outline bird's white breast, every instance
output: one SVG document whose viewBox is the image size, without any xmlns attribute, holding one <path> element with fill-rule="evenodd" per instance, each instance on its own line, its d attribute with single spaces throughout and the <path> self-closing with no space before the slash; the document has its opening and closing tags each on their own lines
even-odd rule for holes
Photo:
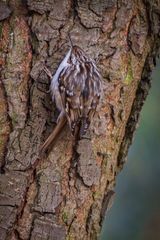
<svg viewBox="0 0 160 240">
<path fill-rule="evenodd" d="M 52 100 L 54 101 L 55 99 L 56 103 L 56 104 L 59 110 L 63 110 L 59 108 L 61 108 L 61 107 L 59 103 L 60 98 L 59 87 L 59 78 L 60 74 L 63 70 L 69 66 L 68 60 L 71 54 L 71 49 L 70 49 L 60 64 L 58 68 L 51 81 L 51 85 L 50 87 L 52 95 Z"/>
</svg>

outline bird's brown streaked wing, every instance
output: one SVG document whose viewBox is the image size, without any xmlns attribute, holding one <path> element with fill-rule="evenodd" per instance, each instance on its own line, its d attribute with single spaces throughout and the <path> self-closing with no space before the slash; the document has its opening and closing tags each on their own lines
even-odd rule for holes
<svg viewBox="0 0 160 240">
<path fill-rule="evenodd" d="M 68 66 L 60 75 L 59 82 L 59 89 L 62 101 L 70 126 L 73 136 L 74 134 L 75 128 L 81 120 L 81 125 L 82 133 L 86 133 L 85 132 L 89 126 L 91 119 L 95 112 L 97 106 L 99 102 L 100 85 L 99 81 L 99 77 L 94 70 L 91 62 L 88 62 L 79 64 L 78 71 L 75 65 Z"/>
<path fill-rule="evenodd" d="M 81 107 L 81 105 L 80 98 L 82 86 L 80 85 L 82 85 L 81 81 L 76 81 L 76 84 L 74 79 L 79 80 L 76 78 L 73 79 L 70 74 L 68 75 L 64 72 L 65 73 L 60 76 L 59 87 L 60 93 L 63 105 L 66 112 L 66 116 L 67 116 L 72 133 L 74 136 L 74 130 L 77 124 L 81 117 L 83 104 Z M 69 71 L 71 72 L 70 69 Z"/>
</svg>

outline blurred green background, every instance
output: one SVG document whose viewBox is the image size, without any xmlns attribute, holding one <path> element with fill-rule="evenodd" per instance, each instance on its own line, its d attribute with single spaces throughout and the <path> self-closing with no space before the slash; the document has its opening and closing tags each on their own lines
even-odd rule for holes
<svg viewBox="0 0 160 240">
<path fill-rule="evenodd" d="M 101 236 L 101 240 L 160 240 L 160 60 L 158 60 L 157 65 L 152 74 L 152 85 L 150 92 L 144 105 L 141 114 L 140 122 L 134 138 L 134 141 L 129 151 L 128 160 L 120 174 L 118 176 L 116 181 L 115 196 L 114 202 L 112 207 L 108 213 L 103 225 Z"/>
</svg>

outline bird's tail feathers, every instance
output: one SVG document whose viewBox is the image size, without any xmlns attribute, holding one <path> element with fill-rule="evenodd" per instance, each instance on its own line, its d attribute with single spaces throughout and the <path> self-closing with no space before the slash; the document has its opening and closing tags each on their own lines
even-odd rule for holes
<svg viewBox="0 0 160 240">
<path fill-rule="evenodd" d="M 51 134 L 49 136 L 40 148 L 40 154 L 42 154 L 46 152 L 46 151 L 50 146 L 57 138 L 59 134 L 64 126 L 66 122 L 66 117 L 64 116 L 62 116 L 59 121 L 58 123 Z"/>
</svg>

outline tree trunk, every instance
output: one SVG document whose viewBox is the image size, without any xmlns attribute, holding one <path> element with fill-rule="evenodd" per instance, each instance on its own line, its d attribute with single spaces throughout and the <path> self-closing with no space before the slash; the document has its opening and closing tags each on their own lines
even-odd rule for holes
<svg viewBox="0 0 160 240">
<path fill-rule="evenodd" d="M 28 240 L 49 239 L 53 240 L 72 239 L 97 239 L 105 212 L 114 196 L 115 180 L 118 172 L 122 169 L 129 146 L 138 121 L 140 111 L 150 86 L 149 74 L 155 59 L 159 45 L 160 27 L 160 1 L 124 0 L 99 1 L 95 0 L 86 1 L 72 0 L 30 0 L 26 1 L 14 0 L 8 0 L 9 9 L 4 1 L 3 7 L 3 17 L 1 14 L 0 31 L 0 61 L 1 71 L 0 94 L 0 160 L 1 166 L 0 187 L 0 239 L 19 239 Z M 81 47 L 90 57 L 94 58 L 103 76 L 103 94 L 100 108 L 99 108 L 86 137 L 80 140 L 73 151 L 72 146 L 71 134 L 67 125 L 64 129 L 49 154 L 44 157 L 39 157 L 39 148 L 54 127 L 57 114 L 55 107 L 48 92 L 50 81 L 43 69 L 46 65 L 53 74 L 69 48 L 68 33 L 70 33 L 73 43 Z"/>
</svg>

